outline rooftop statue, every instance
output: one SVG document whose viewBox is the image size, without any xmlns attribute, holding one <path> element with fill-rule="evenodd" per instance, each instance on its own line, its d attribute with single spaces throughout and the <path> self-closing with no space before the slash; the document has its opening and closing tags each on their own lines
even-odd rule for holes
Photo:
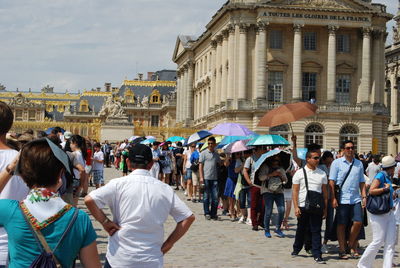
<svg viewBox="0 0 400 268">
<path fill-rule="evenodd" d="M 100 118 L 101 117 L 105 117 L 107 119 L 111 117 L 118 117 L 125 116 L 125 112 L 122 106 L 121 102 L 114 99 L 113 96 L 109 96 L 106 101 L 103 105 L 99 113 Z"/>
</svg>

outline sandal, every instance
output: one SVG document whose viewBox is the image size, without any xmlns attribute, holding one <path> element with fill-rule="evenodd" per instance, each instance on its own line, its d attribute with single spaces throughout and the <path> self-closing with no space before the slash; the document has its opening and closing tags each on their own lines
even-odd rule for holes
<svg viewBox="0 0 400 268">
<path fill-rule="evenodd" d="M 288 221 L 287 219 L 284 219 L 282 223 L 282 227 L 286 230 L 289 230 L 289 226 Z"/>
<path fill-rule="evenodd" d="M 351 250 L 351 256 L 353 259 L 357 259 L 360 258 L 360 254 L 356 251 L 355 250 Z"/>
<path fill-rule="evenodd" d="M 348 260 L 349 258 L 349 256 L 345 253 L 347 252 L 339 252 L 339 259 L 344 260 Z"/>
</svg>

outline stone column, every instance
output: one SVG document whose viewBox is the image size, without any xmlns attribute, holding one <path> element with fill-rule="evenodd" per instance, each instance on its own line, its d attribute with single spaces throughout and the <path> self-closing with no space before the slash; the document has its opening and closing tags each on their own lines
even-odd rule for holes
<svg viewBox="0 0 400 268">
<path fill-rule="evenodd" d="M 302 86 L 301 88 L 302 82 L 302 72 L 301 68 L 302 60 L 302 34 L 301 29 L 304 25 L 295 24 L 293 28 L 294 30 L 294 35 L 293 56 L 293 84 L 292 82 L 293 90 L 293 95 L 292 97 L 293 101 L 298 101 L 302 99 Z"/>
<path fill-rule="evenodd" d="M 370 90 L 371 80 L 371 28 L 365 28 L 362 30 L 363 36 L 362 59 L 362 64 L 361 69 L 362 67 L 361 89 L 358 93 L 357 98 L 357 103 L 369 103 Z"/>
<path fill-rule="evenodd" d="M 371 96 L 370 100 L 371 104 L 377 104 L 382 102 L 380 96 L 381 84 L 385 83 L 380 78 L 381 71 L 380 69 L 382 65 L 381 64 L 381 39 L 382 31 L 378 30 L 374 30 L 376 31 L 373 31 L 373 53 L 372 58 L 373 56 L 372 75 L 373 81 L 372 83 Z"/>
<path fill-rule="evenodd" d="M 329 35 L 328 42 L 328 54 L 327 75 L 327 101 L 328 103 L 332 103 L 336 102 L 336 32 L 338 28 L 337 26 L 328 26 Z"/>
<path fill-rule="evenodd" d="M 390 80 L 391 82 L 391 124 L 396 125 L 398 124 L 398 101 L 398 88 L 397 81 L 395 73 L 394 72 L 391 76 Z M 397 70 L 394 71 L 397 73 Z"/>
<path fill-rule="evenodd" d="M 256 36 L 256 49 L 255 53 L 256 71 L 255 90 L 253 93 L 253 99 L 265 99 L 266 95 L 266 61 L 267 57 L 266 53 L 267 47 L 266 43 L 267 33 L 266 35 L 267 28 L 267 24 L 263 22 L 258 22 Z"/>
<path fill-rule="evenodd" d="M 177 72 L 177 81 L 176 98 L 176 121 L 179 122 L 180 122 L 181 118 L 180 116 L 181 112 L 181 100 L 180 102 L 181 94 L 181 88 L 182 78 L 181 72 L 180 68 Z"/>
<path fill-rule="evenodd" d="M 209 100 L 209 107 L 213 109 L 214 111 L 214 106 L 216 103 L 215 98 L 215 94 L 217 85 L 216 80 L 216 54 L 217 42 L 216 40 L 212 40 L 211 43 L 212 50 L 211 61 L 211 86 Z"/>
<path fill-rule="evenodd" d="M 182 86 L 182 119 L 180 119 L 184 122 L 186 120 L 188 112 L 187 91 L 188 93 L 188 64 L 185 64 L 184 69 L 183 82 L 184 82 Z"/>
<path fill-rule="evenodd" d="M 219 105 L 221 100 L 221 92 L 222 88 L 221 87 L 222 83 L 222 79 L 221 75 L 222 71 L 222 42 L 223 40 L 222 35 L 218 35 L 217 38 L 216 58 L 216 84 L 215 99 L 215 103 L 216 109 Z"/>
<path fill-rule="evenodd" d="M 192 61 L 189 61 L 188 72 L 188 83 L 187 94 L 187 98 L 186 100 L 188 104 L 187 119 L 192 120 L 193 120 L 193 88 L 194 80 L 193 82 L 194 76 L 194 65 Z"/>
<path fill-rule="evenodd" d="M 247 37 L 248 25 L 244 24 L 240 24 L 239 45 L 239 60 L 238 65 L 239 63 L 238 85 L 238 99 L 241 100 L 246 99 L 247 94 L 246 93 L 247 87 L 246 89 L 247 83 Z"/>
<path fill-rule="evenodd" d="M 208 106 L 207 105 L 207 89 L 206 87 L 203 91 L 202 96 L 202 105 L 201 109 L 200 116 L 201 117 L 205 116 L 207 113 Z"/>
<path fill-rule="evenodd" d="M 229 32 L 226 28 L 222 33 L 223 34 L 222 49 L 222 53 L 221 59 L 222 57 L 221 66 L 222 73 L 221 76 L 221 91 L 220 102 L 226 103 L 227 95 L 227 86 L 228 70 L 227 66 L 228 56 L 228 42 Z"/>
<path fill-rule="evenodd" d="M 228 52 L 228 67 L 227 88 L 227 99 L 233 99 L 235 90 L 234 88 L 235 84 L 234 81 L 235 73 L 234 75 L 235 69 L 234 70 L 235 52 L 235 27 L 231 24 L 228 29 L 229 31 Z"/>
</svg>

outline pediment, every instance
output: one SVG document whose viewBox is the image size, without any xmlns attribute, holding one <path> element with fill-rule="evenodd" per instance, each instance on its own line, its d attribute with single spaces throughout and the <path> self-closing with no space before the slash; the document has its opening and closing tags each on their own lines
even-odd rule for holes
<svg viewBox="0 0 400 268">
<path fill-rule="evenodd" d="M 344 69 L 354 70 L 355 68 L 352 64 L 345 62 L 341 62 L 337 64 L 337 68 Z"/>
<path fill-rule="evenodd" d="M 188 49 L 190 48 L 190 42 L 194 41 L 196 37 L 190 36 L 181 35 L 177 37 L 176 43 L 173 56 L 172 58 L 175 62 L 177 60 L 180 55 Z"/>
<path fill-rule="evenodd" d="M 281 7 L 313 8 L 322 9 L 328 9 L 360 11 L 376 11 L 372 5 L 364 2 L 360 0 L 277 0 L 270 3 L 275 4 Z"/>
<path fill-rule="evenodd" d="M 288 64 L 278 59 L 274 59 L 274 60 L 269 61 L 268 60 L 267 65 L 272 66 L 287 66 Z"/>
</svg>

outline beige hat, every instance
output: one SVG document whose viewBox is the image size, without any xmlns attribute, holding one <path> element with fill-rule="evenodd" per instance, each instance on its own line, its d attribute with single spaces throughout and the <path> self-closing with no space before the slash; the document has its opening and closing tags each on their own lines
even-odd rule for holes
<svg viewBox="0 0 400 268">
<path fill-rule="evenodd" d="M 64 133 L 64 138 L 66 139 L 70 139 L 71 138 L 73 134 L 71 132 L 67 131 L 65 132 Z"/>
<path fill-rule="evenodd" d="M 397 165 L 396 164 L 394 157 L 390 156 L 385 156 L 384 158 L 383 156 L 382 163 L 382 167 L 383 169 L 388 168 L 389 168 Z"/>
</svg>

